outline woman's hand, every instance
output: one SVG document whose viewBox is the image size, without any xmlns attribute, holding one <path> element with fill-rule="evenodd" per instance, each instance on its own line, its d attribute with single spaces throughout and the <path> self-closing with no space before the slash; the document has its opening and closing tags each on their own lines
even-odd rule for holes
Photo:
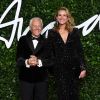
<svg viewBox="0 0 100 100">
<path fill-rule="evenodd" d="M 82 70 L 79 76 L 79 79 L 84 78 L 86 75 L 86 70 Z"/>
</svg>

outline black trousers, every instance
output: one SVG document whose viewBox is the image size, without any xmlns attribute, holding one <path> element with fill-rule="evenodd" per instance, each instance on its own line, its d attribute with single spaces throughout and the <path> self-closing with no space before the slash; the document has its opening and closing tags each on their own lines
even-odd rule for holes
<svg viewBox="0 0 100 100">
<path fill-rule="evenodd" d="M 21 100 L 47 100 L 48 96 L 48 82 L 46 79 L 45 81 L 33 83 L 29 83 L 24 81 L 20 81 L 20 90 L 21 96 Z"/>
</svg>

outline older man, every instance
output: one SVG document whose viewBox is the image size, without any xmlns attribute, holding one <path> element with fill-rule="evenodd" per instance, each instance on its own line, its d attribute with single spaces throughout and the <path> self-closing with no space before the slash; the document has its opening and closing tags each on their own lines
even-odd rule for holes
<svg viewBox="0 0 100 100">
<path fill-rule="evenodd" d="M 45 40 L 41 35 L 41 31 L 43 27 L 43 24 L 42 19 L 41 19 L 37 17 L 31 19 L 29 24 L 30 28 L 30 32 L 26 35 L 21 37 L 18 43 L 17 50 L 16 58 L 17 64 L 18 69 L 19 67 L 19 76 L 20 84 L 21 96 L 21 100 L 47 100 L 47 95 L 48 91 L 47 91 L 48 86 L 47 81 L 48 83 L 48 78 L 47 71 L 46 67 L 38 67 L 43 65 L 40 64 L 42 63 L 38 61 L 40 60 L 37 61 L 37 58 L 42 58 L 43 54 L 42 52 L 45 45 Z M 34 56 L 38 57 L 36 58 Z M 37 63 L 39 62 L 39 64 Z"/>
</svg>

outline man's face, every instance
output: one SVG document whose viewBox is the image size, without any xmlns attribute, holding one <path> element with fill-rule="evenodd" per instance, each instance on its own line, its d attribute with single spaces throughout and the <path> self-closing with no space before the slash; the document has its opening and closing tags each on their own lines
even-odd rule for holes
<svg viewBox="0 0 100 100">
<path fill-rule="evenodd" d="M 32 22 L 31 29 L 32 35 L 36 36 L 37 38 L 39 36 L 42 30 L 42 24 L 40 20 L 34 19 Z"/>
</svg>

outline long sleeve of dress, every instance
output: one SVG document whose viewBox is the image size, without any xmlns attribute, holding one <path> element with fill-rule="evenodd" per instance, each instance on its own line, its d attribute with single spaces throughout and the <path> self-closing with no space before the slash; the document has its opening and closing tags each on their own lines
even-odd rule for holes
<svg viewBox="0 0 100 100">
<path fill-rule="evenodd" d="M 86 68 L 86 62 L 85 61 L 83 48 L 80 38 L 79 34 L 79 30 L 78 29 L 76 33 L 77 35 L 76 40 L 75 44 L 76 43 L 77 52 L 79 57 L 80 62 L 80 66 L 81 70 L 85 70 Z"/>
<path fill-rule="evenodd" d="M 51 31 L 49 35 L 48 33 L 48 38 L 47 38 L 45 47 L 44 52 L 44 54 L 42 58 L 41 57 L 43 66 L 50 67 L 54 66 L 54 60 L 55 62 L 54 58 L 55 60 L 54 55 L 54 51 L 52 42 L 52 38 L 53 38 L 51 34 L 52 34 Z"/>
</svg>

